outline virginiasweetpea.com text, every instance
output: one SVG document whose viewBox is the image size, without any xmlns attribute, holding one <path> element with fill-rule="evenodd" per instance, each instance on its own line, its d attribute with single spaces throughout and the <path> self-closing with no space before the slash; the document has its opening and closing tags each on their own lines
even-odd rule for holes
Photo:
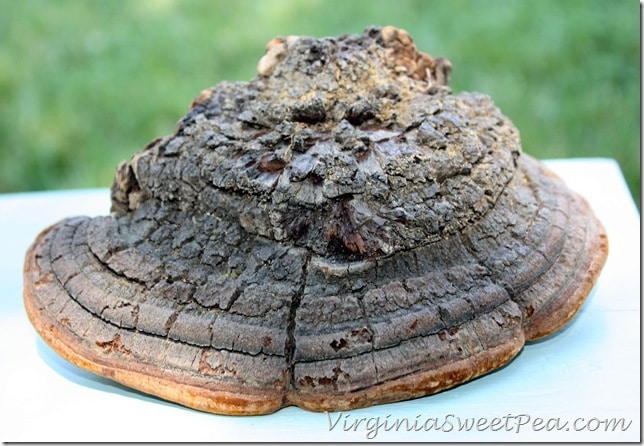
<svg viewBox="0 0 644 446">
<path fill-rule="evenodd" d="M 501 431 L 519 433 L 529 430 L 534 432 L 571 431 L 576 432 L 587 431 L 591 432 L 600 431 L 611 432 L 628 430 L 632 424 L 632 420 L 621 418 L 581 417 L 567 419 L 560 417 L 537 417 L 526 414 L 509 414 L 497 417 L 461 417 L 454 414 L 448 414 L 438 417 L 429 417 L 419 414 L 415 417 L 395 417 L 391 415 L 368 417 L 358 417 L 348 413 L 327 413 L 328 427 L 329 431 L 364 432 L 367 439 L 375 439 L 381 432 L 469 432 L 474 431 L 481 432 L 488 431 L 497 432 Z"/>
</svg>

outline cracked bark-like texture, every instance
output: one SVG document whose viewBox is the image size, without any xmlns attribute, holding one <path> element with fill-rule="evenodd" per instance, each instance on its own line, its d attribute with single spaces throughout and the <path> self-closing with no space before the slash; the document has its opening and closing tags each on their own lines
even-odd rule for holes
<svg viewBox="0 0 644 446">
<path fill-rule="evenodd" d="M 342 410 L 427 395 L 456 385 L 506 364 L 526 342 L 555 332 L 575 314 L 595 282 L 607 255 L 606 235 L 584 200 L 535 160 L 521 152 L 518 131 L 485 94 L 451 92 L 447 84 L 451 66 L 447 60 L 418 52 L 407 33 L 387 26 L 333 39 L 294 37 L 273 39 L 258 66 L 259 76 L 250 82 L 222 83 L 199 94 L 171 137 L 158 138 L 115 171 L 110 217 L 65 219 L 42 232 L 26 255 L 24 302 L 33 325 L 54 349 L 75 364 L 138 389 L 200 410 L 230 414 L 261 414 L 294 404 L 313 410 Z"/>
</svg>

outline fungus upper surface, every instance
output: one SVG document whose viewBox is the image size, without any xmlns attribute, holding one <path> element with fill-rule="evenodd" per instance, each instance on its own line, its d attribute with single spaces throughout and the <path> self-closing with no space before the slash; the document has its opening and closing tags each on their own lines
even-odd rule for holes
<svg viewBox="0 0 644 446">
<path fill-rule="evenodd" d="M 333 38 L 290 37 L 271 40 L 252 82 L 222 83 L 199 94 L 171 136 L 157 139 L 117 169 L 112 190 L 112 216 L 67 219 L 43 231 L 28 252 L 25 265 L 25 305 L 35 328 L 52 347 L 75 364 L 133 387 L 200 410 L 232 414 L 269 413 L 292 403 L 313 410 L 341 410 L 426 395 L 459 384 L 503 365 L 519 352 L 526 340 L 547 336 L 573 317 L 594 284 L 607 255 L 607 236 L 585 202 L 534 159 L 522 153 L 518 131 L 485 94 L 451 92 L 447 85 L 451 68 L 449 61 L 418 52 L 407 32 L 390 27 L 371 28 L 363 34 Z"/>
</svg>

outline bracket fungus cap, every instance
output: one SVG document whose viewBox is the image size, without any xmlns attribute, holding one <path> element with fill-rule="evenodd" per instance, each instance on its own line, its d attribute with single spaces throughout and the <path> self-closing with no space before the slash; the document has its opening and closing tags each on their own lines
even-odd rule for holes
<svg viewBox="0 0 644 446">
<path fill-rule="evenodd" d="M 607 235 L 585 201 L 536 160 L 521 152 L 519 132 L 485 94 L 450 92 L 450 62 L 419 52 L 405 30 L 373 27 L 360 34 L 334 38 L 288 37 L 271 40 L 251 82 L 222 83 L 199 94 L 171 136 L 156 139 L 115 171 L 111 216 L 68 218 L 40 233 L 26 255 L 24 301 L 30 320 L 47 343 L 74 364 L 137 389 L 200 410 L 228 414 L 262 414 L 290 404 L 317 411 L 337 411 L 418 397 L 444 390 L 498 368 L 515 356 L 526 342 L 553 333 L 574 316 L 596 281 L 608 253 Z"/>
</svg>

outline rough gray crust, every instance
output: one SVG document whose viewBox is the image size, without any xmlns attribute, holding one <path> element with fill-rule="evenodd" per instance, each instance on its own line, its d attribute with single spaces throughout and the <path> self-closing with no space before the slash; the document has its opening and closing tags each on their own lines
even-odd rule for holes
<svg viewBox="0 0 644 446">
<path fill-rule="evenodd" d="M 112 216 L 67 219 L 43 231 L 29 251 L 25 263 L 25 304 L 32 323 L 51 346 L 75 364 L 133 387 L 200 410 L 232 414 L 265 414 L 292 403 L 311 410 L 342 410 L 430 394 L 479 376 L 508 362 L 528 340 L 551 334 L 575 314 L 597 277 L 607 254 L 607 237 L 585 202 L 532 158 L 521 153 L 518 132 L 486 96 L 476 93 L 451 94 L 448 85 L 450 62 L 418 52 L 406 32 L 390 27 L 367 29 L 363 35 L 324 39 L 293 37 L 273 39 L 258 66 L 259 76 L 249 83 L 223 83 L 201 93 L 171 136 L 157 139 L 117 169 L 112 190 Z"/>
</svg>

